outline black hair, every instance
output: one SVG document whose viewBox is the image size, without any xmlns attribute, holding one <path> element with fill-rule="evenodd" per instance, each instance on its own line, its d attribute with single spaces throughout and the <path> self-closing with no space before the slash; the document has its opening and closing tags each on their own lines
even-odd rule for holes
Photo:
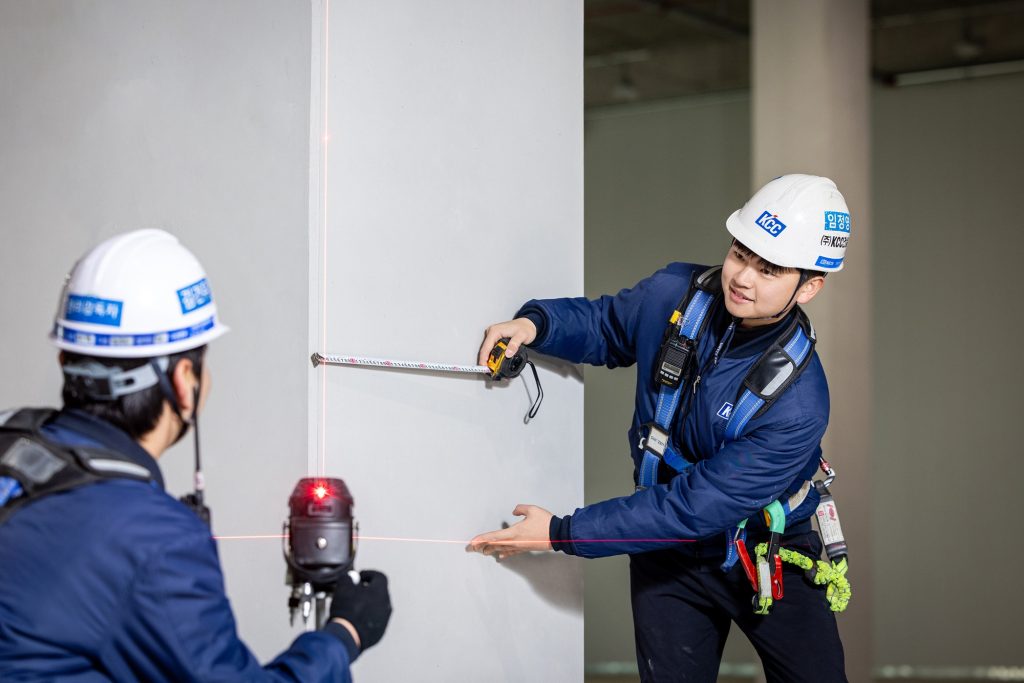
<svg viewBox="0 0 1024 683">
<path fill-rule="evenodd" d="M 759 256 L 744 244 L 738 240 L 734 238 L 732 243 L 741 253 L 744 257 L 757 256 L 770 274 L 778 276 L 794 272 L 800 272 L 803 283 L 814 277 L 820 277 L 824 278 L 828 273 L 809 269 L 804 269 L 782 266 L 773 263 Z"/>
<path fill-rule="evenodd" d="M 79 409 L 108 422 L 124 431 L 137 440 L 155 428 L 163 412 L 163 403 L 167 399 L 159 384 L 139 391 L 121 396 L 113 400 L 98 400 L 82 394 L 65 380 L 62 393 L 65 409 Z M 62 365 L 71 365 L 86 362 L 95 362 L 107 367 L 117 367 L 123 370 L 129 370 L 148 364 L 150 358 L 105 358 L 64 351 Z M 191 360 L 196 378 L 201 377 L 206 345 L 168 356 L 169 360 L 166 375 L 171 378 L 177 363 L 184 359 Z"/>
</svg>

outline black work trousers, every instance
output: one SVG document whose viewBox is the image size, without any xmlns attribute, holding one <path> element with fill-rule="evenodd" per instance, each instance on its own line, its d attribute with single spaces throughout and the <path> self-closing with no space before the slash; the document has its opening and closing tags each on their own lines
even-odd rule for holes
<svg viewBox="0 0 1024 683">
<path fill-rule="evenodd" d="M 834 614 L 828 608 L 823 589 L 806 583 L 799 568 L 784 563 L 783 578 L 784 598 L 775 602 L 770 615 L 756 615 L 752 607 L 753 590 L 739 562 L 726 574 L 719 567 L 722 558 L 705 560 L 688 557 L 675 550 L 662 550 L 631 556 L 631 591 L 638 665 L 642 682 L 713 682 L 717 680 L 721 657 L 731 622 L 735 622 L 751 641 L 761 659 L 769 682 L 845 683 L 844 656 Z"/>
</svg>

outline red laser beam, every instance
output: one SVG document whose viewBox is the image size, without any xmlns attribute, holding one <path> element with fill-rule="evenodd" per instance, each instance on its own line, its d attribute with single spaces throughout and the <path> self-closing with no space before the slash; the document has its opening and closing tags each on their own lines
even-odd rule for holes
<svg viewBox="0 0 1024 683">
<path fill-rule="evenodd" d="M 327 253 L 328 203 L 328 141 L 330 137 L 329 126 L 329 10 L 330 0 L 325 0 L 323 39 L 324 53 L 323 76 L 323 104 L 324 108 L 322 125 L 323 141 L 323 164 L 321 188 L 323 196 L 322 219 L 322 317 L 321 324 L 322 348 L 327 349 L 327 303 L 328 289 L 327 282 L 328 276 Z M 321 380 L 322 403 L 320 416 L 321 432 L 321 445 L 318 476 L 324 477 L 326 472 L 326 452 L 327 448 L 326 423 L 327 389 L 326 365 L 322 371 Z"/>
<path fill-rule="evenodd" d="M 470 541 L 466 540 L 438 539 L 356 535 L 354 539 L 360 541 L 377 541 L 419 543 L 452 544 L 468 545 Z M 664 539 L 642 538 L 607 538 L 605 539 L 574 539 L 572 543 L 614 543 L 621 542 L 644 543 L 687 543 L 696 542 L 696 539 Z M 289 537 L 287 534 L 258 534 L 256 535 L 217 535 L 212 537 L 216 540 L 264 540 L 273 539 L 278 540 Z M 515 541 L 521 544 L 547 544 L 553 542 L 546 540 L 536 541 Z M 490 545 L 502 545 L 501 541 L 491 541 Z M 553 543 L 561 543 L 559 540 Z"/>
</svg>

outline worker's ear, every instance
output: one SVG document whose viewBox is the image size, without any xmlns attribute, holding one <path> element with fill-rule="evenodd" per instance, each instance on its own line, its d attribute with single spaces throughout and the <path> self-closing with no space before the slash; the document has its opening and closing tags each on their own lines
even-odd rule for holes
<svg viewBox="0 0 1024 683">
<path fill-rule="evenodd" d="M 182 417 L 187 421 L 191 420 L 195 406 L 195 388 L 198 384 L 198 380 L 192 360 L 188 358 L 182 358 L 175 365 L 171 377 L 172 384 L 181 412 Z"/>
<path fill-rule="evenodd" d="M 807 280 L 800 288 L 796 295 L 795 299 L 798 304 L 803 305 L 809 302 L 824 288 L 825 280 L 824 276 L 814 276 Z"/>
</svg>

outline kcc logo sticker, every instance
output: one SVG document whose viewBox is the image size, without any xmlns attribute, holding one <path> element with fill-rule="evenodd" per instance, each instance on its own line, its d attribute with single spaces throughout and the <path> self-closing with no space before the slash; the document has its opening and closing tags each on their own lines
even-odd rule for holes
<svg viewBox="0 0 1024 683">
<path fill-rule="evenodd" d="M 776 237 L 787 228 L 786 224 L 779 220 L 777 215 L 774 215 L 765 210 L 754 223 L 774 237 Z"/>
</svg>

